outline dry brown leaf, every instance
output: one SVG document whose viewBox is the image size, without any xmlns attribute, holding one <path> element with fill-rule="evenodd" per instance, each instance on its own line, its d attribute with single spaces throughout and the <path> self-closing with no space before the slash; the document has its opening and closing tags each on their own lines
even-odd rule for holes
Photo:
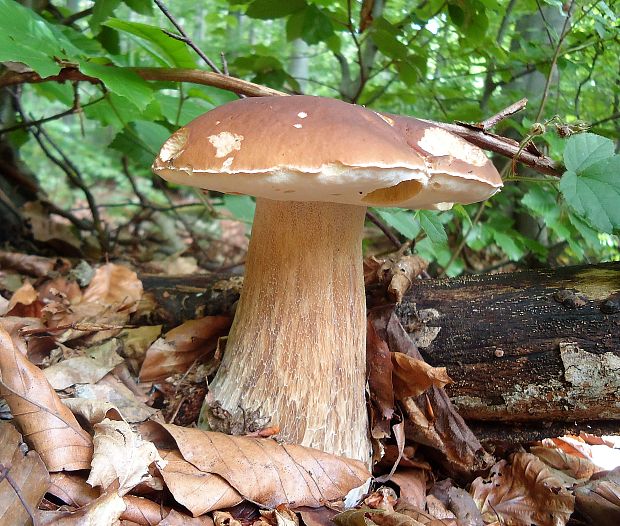
<svg viewBox="0 0 620 526">
<path fill-rule="evenodd" d="M 1 393 L 5 398 L 28 443 L 39 453 L 49 471 L 88 469 L 92 455 L 92 439 L 79 425 L 72 413 L 61 401 L 44 376 L 43 372 L 27 360 L 17 349 L 11 337 L 4 329 L 0 318 L 0 374 L 2 378 Z"/>
<path fill-rule="evenodd" d="M 379 259 L 373 256 L 364 260 L 364 280 L 366 286 L 376 283 L 382 284 L 387 287 L 387 294 L 391 301 L 396 303 L 400 303 L 416 277 L 428 267 L 428 262 L 416 255 L 403 255 L 403 251 L 409 248 L 409 245 L 405 245 L 396 252 L 384 258 Z"/>
<path fill-rule="evenodd" d="M 83 294 L 83 302 L 93 302 L 108 305 L 115 305 L 127 308 L 130 312 L 134 312 L 143 294 L 143 287 L 135 272 L 124 266 L 109 263 L 102 266 L 97 269 L 93 278 Z"/>
<path fill-rule="evenodd" d="M 209 516 L 195 517 L 190 517 L 173 509 L 156 525 L 159 526 L 214 526 L 214 521 Z M 149 522 L 146 526 L 150 526 Z"/>
<path fill-rule="evenodd" d="M 564 526 L 572 514 L 574 507 L 574 498 L 552 474 L 544 463 L 532 454 L 519 452 L 511 456 L 511 464 L 503 459 L 492 467 L 490 475 L 486 480 L 480 477 L 473 482 L 470 491 L 486 522 L 500 520 L 505 526 L 529 526 L 533 524 L 540 526 Z"/>
<path fill-rule="evenodd" d="M 116 491 L 110 491 L 101 495 L 94 500 L 74 511 L 54 511 L 40 512 L 38 526 L 44 526 L 119 526 L 118 522 L 126 508 L 126 504 Z"/>
<path fill-rule="evenodd" d="M 156 341 L 148 350 L 140 371 L 140 381 L 153 381 L 164 378 L 177 373 L 184 373 L 195 361 L 211 352 L 215 351 L 218 339 L 227 334 L 231 323 L 231 318 L 226 316 L 209 316 L 195 320 L 190 320 L 171 330 L 162 338 Z"/>
<path fill-rule="evenodd" d="M 460 526 L 484 526 L 484 520 L 473 498 L 468 492 L 461 488 L 454 486 L 449 478 L 445 480 L 435 483 L 431 489 L 430 493 L 436 498 L 440 500 L 445 507 L 452 512 L 457 519 Z"/>
<path fill-rule="evenodd" d="M 35 277 L 47 277 L 54 271 L 66 270 L 70 268 L 70 264 L 67 260 L 59 258 L 50 258 L 20 253 L 0 251 L 0 267 L 12 269 L 24 274 Z"/>
<path fill-rule="evenodd" d="M 116 352 L 119 347 L 119 340 L 111 339 L 97 346 L 87 349 L 84 356 L 78 356 L 64 360 L 45 369 L 44 372 L 45 376 L 55 390 L 62 390 L 72 385 L 81 384 L 95 383 L 102 378 L 112 370 L 124 360 Z"/>
<path fill-rule="evenodd" d="M 142 439 L 136 434 L 126 422 L 104 419 L 102 422 L 94 425 L 95 433 L 93 440 L 94 444 L 94 451 L 91 470 L 87 482 L 92 486 L 100 486 L 104 489 L 108 488 L 114 481 L 118 479 L 119 487 L 118 491 L 122 496 L 139 483 L 151 478 L 148 468 L 153 462 L 162 468 L 165 464 L 153 443 Z"/>
<path fill-rule="evenodd" d="M 370 394 L 370 400 L 373 410 L 371 414 L 371 433 L 373 438 L 378 439 L 390 437 L 390 421 L 394 413 L 395 400 L 392 379 L 393 366 L 390 352 L 386 343 L 378 337 L 372 324 L 369 320 L 367 326 L 366 354 L 368 377 L 368 386 Z"/>
<path fill-rule="evenodd" d="M 363 484 L 370 476 L 362 462 L 332 455 L 313 449 L 297 445 L 281 445 L 270 439 L 234 436 L 171 425 L 160 424 L 173 437 L 184 459 L 206 473 L 215 473 L 224 479 L 245 498 L 265 506 L 274 507 L 279 504 L 287 504 L 291 506 L 321 506 L 324 502 L 342 498 L 352 489 Z"/>
<path fill-rule="evenodd" d="M 133 329 L 125 329 L 119 333 L 118 337 L 123 343 L 123 347 L 122 354 L 131 370 L 135 374 L 137 374 L 143 361 L 147 350 L 161 334 L 162 325 L 150 326 L 147 325 Z"/>
<path fill-rule="evenodd" d="M 469 477 L 471 473 L 488 468 L 493 464 L 493 458 L 488 454 L 455 409 L 444 389 L 434 386 L 417 398 L 407 398 L 401 402 L 406 414 L 405 427 L 408 440 L 429 446 L 438 451 L 437 460 L 453 475 Z M 422 361 L 422 357 L 395 314 L 393 306 L 380 307 L 369 311 L 369 317 L 379 337 L 387 343 L 391 352 L 398 352 Z"/>
<path fill-rule="evenodd" d="M 416 507 L 421 508 L 425 508 L 426 492 L 426 487 L 427 475 L 425 470 L 408 468 L 410 469 L 398 469 L 392 477 L 392 481 L 396 483 L 400 489 L 400 499 Z"/>
<path fill-rule="evenodd" d="M 30 524 L 30 514 L 24 506 L 28 506 L 30 513 L 34 511 L 46 492 L 50 482 L 49 474 L 39 455 L 34 451 L 24 452 L 21 447 L 22 438 L 12 424 L 5 422 L 0 422 L 0 467 L 7 469 L 6 476 L 0 476 L 0 524 L 15 526 Z M 7 476 L 11 478 L 14 487 L 9 483 Z"/>
<path fill-rule="evenodd" d="M 617 526 L 620 522 L 620 467 L 611 471 L 597 474 L 591 481 L 575 487 L 574 492 L 576 500 L 576 510 L 589 520 L 589 523 L 597 526 Z"/>
<path fill-rule="evenodd" d="M 65 219 L 54 214 L 50 214 L 39 201 L 32 201 L 24 204 L 22 208 L 22 213 L 29 221 L 33 237 L 37 241 L 49 244 L 57 250 L 61 250 L 69 255 L 79 255 L 81 242 L 75 233 L 75 227 Z"/>
<path fill-rule="evenodd" d="M 5 299 L 4 297 L 0 295 L 0 316 L 3 316 L 8 312 L 9 308 L 9 300 Z"/>
<path fill-rule="evenodd" d="M 590 460 L 580 455 L 576 455 L 568 453 L 561 449 L 546 445 L 541 446 L 535 446 L 530 448 L 530 452 L 535 455 L 549 466 L 569 476 L 573 483 L 578 480 L 587 480 L 595 473 L 602 470 L 594 465 Z"/>
<path fill-rule="evenodd" d="M 442 388 L 446 385 L 453 382 L 448 375 L 445 367 L 433 367 L 422 360 L 413 358 L 401 352 L 392 352 L 394 391 L 397 399 L 402 400 L 409 397 L 417 397 L 426 391 L 432 386 Z"/>
<path fill-rule="evenodd" d="M 193 516 L 198 516 L 211 511 L 231 507 L 241 503 L 244 499 L 231 485 L 218 475 L 201 471 L 192 464 L 184 459 L 178 451 L 160 451 L 162 458 L 166 461 L 166 465 L 160 471 L 165 483 L 175 500 L 189 510 Z"/>
<path fill-rule="evenodd" d="M 325 507 L 319 508 L 299 508 L 296 510 L 300 515 L 305 526 L 333 526 L 333 519 L 337 514 L 338 512 L 332 509 Z"/>
<path fill-rule="evenodd" d="M 215 526 L 242 526 L 242 524 L 239 520 L 235 519 L 231 513 L 227 512 L 219 511 L 214 511 L 213 516 Z"/>
<path fill-rule="evenodd" d="M 84 478 L 73 474 L 62 473 L 51 473 L 51 483 L 48 492 L 66 504 L 75 507 L 81 507 L 94 500 L 100 495 L 99 491 L 88 484 Z"/>
<path fill-rule="evenodd" d="M 43 305 L 39 299 L 38 294 L 31 284 L 29 282 L 25 282 L 18 290 L 16 290 L 10 299 L 6 314 L 9 316 L 28 317 L 37 318 L 41 316 L 41 310 Z"/>
<path fill-rule="evenodd" d="M 77 385 L 74 393 L 77 398 L 89 401 L 97 401 L 112 404 L 115 409 L 122 415 L 123 419 L 130 423 L 135 423 L 142 422 L 154 415 L 157 411 L 138 400 L 134 394 L 122 384 L 117 382 L 113 385 L 106 383 L 101 383 L 109 377 L 107 376 L 95 385 L 91 384 Z M 80 402 L 74 402 L 76 405 Z M 76 408 L 79 411 L 78 407 L 72 406 Z"/>
</svg>

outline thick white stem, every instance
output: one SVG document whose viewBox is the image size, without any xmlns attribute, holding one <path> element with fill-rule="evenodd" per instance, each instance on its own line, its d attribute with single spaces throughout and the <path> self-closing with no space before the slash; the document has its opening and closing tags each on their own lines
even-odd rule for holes
<svg viewBox="0 0 620 526">
<path fill-rule="evenodd" d="M 365 208 L 351 205 L 311 202 L 287 202 L 258 199 L 251 240 L 246 262 L 245 281 L 221 366 L 209 390 L 228 412 L 257 411 L 281 429 L 279 436 L 285 440 L 368 462 L 370 451 L 365 396 L 365 300 L 361 248 Z"/>
</svg>

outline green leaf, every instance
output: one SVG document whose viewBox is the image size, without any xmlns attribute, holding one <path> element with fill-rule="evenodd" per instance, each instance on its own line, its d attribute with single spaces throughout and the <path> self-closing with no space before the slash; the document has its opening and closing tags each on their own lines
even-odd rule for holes
<svg viewBox="0 0 620 526">
<path fill-rule="evenodd" d="M 614 155 L 614 144 L 612 140 L 592 133 L 581 133 L 570 137 L 566 142 L 566 146 L 564 152 L 564 162 L 567 170 L 578 174 L 593 164 L 601 160 Z"/>
<path fill-rule="evenodd" d="M 124 3 L 133 11 L 140 14 L 149 16 L 153 14 L 153 4 L 152 0 L 124 0 Z"/>
<path fill-rule="evenodd" d="M 153 99 L 153 93 L 149 85 L 143 80 L 131 71 L 123 68 L 98 64 L 91 62 L 82 62 L 80 65 L 80 71 L 85 74 L 100 79 L 110 91 L 129 100 L 140 109 L 144 109 Z"/>
<path fill-rule="evenodd" d="M 289 0 L 285 1 L 279 0 L 254 0 L 249 6 L 246 12 L 246 15 L 251 18 L 262 19 L 273 19 L 285 17 L 294 13 L 302 9 L 306 6 L 306 0 Z"/>
<path fill-rule="evenodd" d="M 116 8 L 120 5 L 120 0 L 95 0 L 95 3 L 93 7 L 93 13 L 91 17 L 89 17 L 89 25 L 94 34 L 99 31 L 101 24 L 111 16 Z"/>
<path fill-rule="evenodd" d="M 307 7 L 293 14 L 288 20 L 286 28 L 287 32 L 287 39 L 290 41 L 296 38 L 301 38 L 306 42 L 311 45 L 326 41 L 332 36 L 334 32 L 332 23 L 329 17 L 314 5 L 308 5 Z"/>
<path fill-rule="evenodd" d="M 233 195 L 225 194 L 223 198 L 223 207 L 230 211 L 235 218 L 241 221 L 252 223 L 256 206 L 254 201 L 250 196 L 244 195 Z"/>
<path fill-rule="evenodd" d="M 433 244 L 446 244 L 448 240 L 444 227 L 439 218 L 439 213 L 425 210 L 420 210 L 416 212 L 416 216 L 422 228 Z"/>
<path fill-rule="evenodd" d="M 60 71 L 60 67 L 56 59 L 70 59 L 81 53 L 60 30 L 29 9 L 12 0 L 0 0 L 0 62 L 7 61 L 23 62 L 43 77 L 54 75 Z"/>
<path fill-rule="evenodd" d="M 372 31 L 372 39 L 373 41 L 381 52 L 388 57 L 392 58 L 405 59 L 408 54 L 408 50 L 406 46 L 396 38 L 395 34 L 383 29 L 376 29 Z"/>
<path fill-rule="evenodd" d="M 560 183 L 560 189 L 569 205 L 580 215 L 586 218 L 593 226 L 606 233 L 611 233 L 620 229 L 620 171 L 620 154 L 608 157 L 591 164 L 584 170 L 579 175 L 573 171 L 567 171 L 562 177 Z"/>
<path fill-rule="evenodd" d="M 393 208 L 376 208 L 375 211 L 388 225 L 396 230 L 407 239 L 413 239 L 420 233 L 420 224 L 415 220 L 415 216 L 413 212 L 409 210 Z"/>
<path fill-rule="evenodd" d="M 513 261 L 517 261 L 523 256 L 525 252 L 516 242 L 514 236 L 495 230 L 494 229 L 493 234 L 494 240 L 496 243 L 509 258 Z"/>
<path fill-rule="evenodd" d="M 182 42 L 172 38 L 166 34 L 158 27 L 150 25 L 113 18 L 106 21 L 104 25 L 138 37 L 149 43 L 148 50 L 155 55 L 166 65 L 182 68 L 196 68 L 196 63 L 187 46 Z"/>
</svg>

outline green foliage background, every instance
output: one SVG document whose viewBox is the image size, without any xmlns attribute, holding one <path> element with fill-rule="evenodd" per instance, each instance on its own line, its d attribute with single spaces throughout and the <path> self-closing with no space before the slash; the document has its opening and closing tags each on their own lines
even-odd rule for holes
<svg viewBox="0 0 620 526">
<path fill-rule="evenodd" d="M 513 260 L 522 264 L 563 264 L 619 258 L 620 204 L 620 157 L 614 153 L 620 133 L 620 36 L 617 1 L 561 2 L 557 0 L 376 0 L 372 1 L 322 0 L 172 0 L 165 3 L 197 45 L 218 65 L 223 52 L 230 74 L 281 90 L 334 97 L 388 111 L 446 121 L 480 121 L 523 97 L 529 97 L 527 110 L 499 124 L 494 131 L 521 141 L 527 138 L 567 168 L 562 180 L 539 175 L 518 165 L 515 173 L 506 159 L 493 159 L 506 178 L 506 189 L 483 205 L 458 206 L 444 213 L 380 209 L 375 212 L 404 238 L 416 239 L 416 251 L 435 262 L 437 272 L 450 275 L 487 270 Z M 35 120 L 80 107 L 80 111 L 42 125 L 87 181 L 111 217 L 128 215 L 131 207 L 119 206 L 136 196 L 123 170 L 133 173 L 139 190 L 161 206 L 168 203 L 148 170 L 157 150 L 172 131 L 210 108 L 236 98 L 232 93 L 205 86 L 141 80 L 129 67 L 208 68 L 185 43 L 166 34 L 175 29 L 150 0 L 111 0 L 56 2 L 34 11 L 13 0 L 0 0 L 0 62 L 21 62 L 42 76 L 57 75 L 63 67 L 72 66 L 102 81 L 103 85 L 80 82 L 25 84 L 17 92 L 25 113 L 15 121 Z M 35 173 L 49 198 L 66 209 L 79 207 L 84 198 L 71 187 L 64 174 L 43 155 L 29 127 L 19 127 L 5 135 Z M 192 222 L 208 231 L 222 206 L 244 221 L 252 217 L 252 199 L 215 195 L 210 216 L 201 207 L 187 208 Z M 582 120 L 591 124 L 590 132 L 562 138 L 583 127 Z M 474 256 L 484 250 L 484 262 Z M 564 25 L 569 9 L 571 21 Z"/>
</svg>

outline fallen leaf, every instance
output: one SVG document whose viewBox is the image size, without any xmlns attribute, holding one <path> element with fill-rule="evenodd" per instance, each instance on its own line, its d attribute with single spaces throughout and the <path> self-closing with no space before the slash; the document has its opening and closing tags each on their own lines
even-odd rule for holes
<svg viewBox="0 0 620 526">
<path fill-rule="evenodd" d="M 51 483 L 48 492 L 55 497 L 70 506 L 79 507 L 83 506 L 97 498 L 101 494 L 98 490 L 87 484 L 85 479 L 77 475 L 61 472 L 51 474 Z"/>
<path fill-rule="evenodd" d="M 49 244 L 57 250 L 60 250 L 71 256 L 79 255 L 81 243 L 75 232 L 75 227 L 65 219 L 54 214 L 50 214 L 39 201 L 32 201 L 24 204 L 22 208 L 23 215 L 29 220 L 33 238 L 37 241 Z"/>
<path fill-rule="evenodd" d="M 94 450 L 90 474 L 87 481 L 91 486 L 100 486 L 104 489 L 108 488 L 117 479 L 120 486 L 118 490 L 121 495 L 126 493 L 139 483 L 150 478 L 148 468 L 153 462 L 162 467 L 166 464 L 160 456 L 154 444 L 139 437 L 126 422 L 104 419 L 102 422 L 94 425 L 95 433 L 93 440 L 94 444 Z"/>
<path fill-rule="evenodd" d="M 120 346 L 118 340 L 111 339 L 98 346 L 87 349 L 85 355 L 64 360 L 45 369 L 44 374 L 54 389 L 58 390 L 62 390 L 72 385 L 79 384 L 95 383 L 102 378 L 124 360 L 116 352 Z"/>
<path fill-rule="evenodd" d="M 333 519 L 337 514 L 338 512 L 332 509 L 326 507 L 316 508 L 310 508 L 304 507 L 296 510 L 300 515 L 305 526 L 333 526 Z"/>
<path fill-rule="evenodd" d="M 94 500 L 74 511 L 43 511 L 39 512 L 39 520 L 37 524 L 41 526 L 53 525 L 58 526 L 119 526 L 118 522 L 126 508 L 126 505 L 122 497 L 115 491 L 111 490 L 112 491 L 104 493 Z"/>
<path fill-rule="evenodd" d="M 362 462 L 328 454 L 321 451 L 297 445 L 279 444 L 271 439 L 234 436 L 165 424 L 160 424 L 174 439 L 184 459 L 190 462 L 203 472 L 216 474 L 224 479 L 245 498 L 267 507 L 274 507 L 279 504 L 286 504 L 292 507 L 301 506 L 322 506 L 325 502 L 342 498 L 350 490 L 363 484 L 370 475 Z"/>
<path fill-rule="evenodd" d="M 24 274 L 34 277 L 47 277 L 55 271 L 61 271 L 70 268 L 70 261 L 60 258 L 48 258 L 40 256 L 12 252 L 0 251 L 0 267 L 12 269 Z"/>
<path fill-rule="evenodd" d="M 527 526 L 534 524 L 541 526 L 564 526 L 574 510 L 574 498 L 552 474 L 544 463 L 532 454 L 520 452 L 513 455 L 510 464 L 504 459 L 494 465 L 487 480 L 479 477 L 472 483 L 470 491 L 486 522 L 498 521 L 507 526 Z"/>
<path fill-rule="evenodd" d="M 407 468 L 409 469 L 399 469 L 393 474 L 392 481 L 398 485 L 400 489 L 400 499 L 407 502 L 411 505 L 420 508 L 424 508 L 426 497 L 426 487 L 427 475 L 425 470 L 421 469 Z"/>
<path fill-rule="evenodd" d="M 596 472 L 601 471 L 587 458 L 582 455 L 577 455 L 568 453 L 559 448 L 547 445 L 541 446 L 534 446 L 530 448 L 530 453 L 535 455 L 549 466 L 568 475 L 573 481 L 578 480 L 587 480 Z"/>
<path fill-rule="evenodd" d="M 422 360 L 413 358 L 401 352 L 392 352 L 391 356 L 393 364 L 393 379 L 394 391 L 397 399 L 402 400 L 409 397 L 417 397 L 426 391 L 432 386 L 442 388 L 446 385 L 453 382 L 448 375 L 445 367 L 433 367 Z"/>
<path fill-rule="evenodd" d="M 144 359 L 147 350 L 160 335 L 162 329 L 162 325 L 150 326 L 144 326 L 132 329 L 124 329 L 118 334 L 118 338 L 123 342 L 122 354 L 132 371 L 137 374 Z"/>
<path fill-rule="evenodd" d="M 611 471 L 597 474 L 595 479 L 575 487 L 574 492 L 576 501 L 575 506 L 576 510 L 590 521 L 589 523 L 598 526 L 617 526 L 620 522 L 620 467 Z"/>
<path fill-rule="evenodd" d="M 468 477 L 474 472 L 486 469 L 492 465 L 493 459 L 484 449 L 452 404 L 444 389 L 433 385 L 424 393 L 417 397 L 410 397 L 400 401 L 406 414 L 405 427 L 407 439 L 437 450 L 436 458 L 452 475 Z M 394 311 L 394 306 L 390 305 L 373 309 L 369 313 L 369 317 L 379 337 L 387 343 L 391 352 L 398 352 L 418 360 L 423 360 L 421 355 L 401 324 Z"/>
<path fill-rule="evenodd" d="M 6 422 L 0 422 L 0 470 L 6 469 L 6 473 L 0 473 L 0 524 L 15 526 L 31 524 L 30 515 L 25 506 L 32 512 L 34 511 L 45 494 L 50 482 L 50 478 L 47 470 L 39 455 L 34 451 L 24 452 L 21 447 L 22 438 L 13 425 Z M 7 478 L 11 479 L 12 485 Z"/>
<path fill-rule="evenodd" d="M 368 377 L 368 387 L 370 395 L 370 401 L 374 410 L 371 413 L 371 433 L 374 439 L 386 438 L 390 436 L 390 421 L 394 413 L 395 402 L 392 375 L 393 367 L 391 354 L 386 343 L 378 337 L 373 325 L 369 320 L 367 324 L 366 354 Z"/>
<path fill-rule="evenodd" d="M 430 491 L 433 496 L 441 501 L 444 506 L 456 516 L 459 526 L 484 526 L 484 521 L 481 513 L 471 495 L 463 489 L 453 485 L 449 478 L 434 484 Z"/>
<path fill-rule="evenodd" d="M 162 379 L 177 373 L 184 373 L 198 359 L 216 350 L 218 338 L 227 334 L 231 323 L 231 318 L 226 316 L 208 316 L 200 319 L 188 321 L 166 333 L 164 337 L 157 340 L 148 350 L 140 371 L 140 380 L 144 382 Z"/>
<path fill-rule="evenodd" d="M 193 516 L 198 516 L 211 511 L 231 507 L 241 503 L 244 499 L 230 484 L 217 474 L 205 473 L 183 458 L 178 451 L 160 451 L 161 456 L 166 462 L 165 466 L 159 470 L 169 491 L 177 502 L 189 510 Z"/>
<path fill-rule="evenodd" d="M 19 425 L 27 442 L 39 453 L 49 471 L 88 469 L 92 455 L 92 439 L 79 425 L 72 413 L 61 401 L 46 379 L 42 371 L 32 364 L 17 349 L 13 340 L 3 327 L 3 319 L 0 319 L 0 373 L 2 380 L 0 392 L 5 398 L 15 419 Z"/>
<path fill-rule="evenodd" d="M 156 526 L 214 526 L 214 521 L 209 516 L 195 517 L 193 518 L 181 513 L 176 510 L 172 509 Z M 146 525 L 150 526 L 150 524 Z"/>
<path fill-rule="evenodd" d="M 41 301 L 39 301 L 38 294 L 31 284 L 29 282 L 25 282 L 12 296 L 9 302 L 6 315 L 10 316 L 27 317 L 31 317 L 35 318 L 40 317 L 43 305 Z"/>
<path fill-rule="evenodd" d="M 92 302 L 107 305 L 116 305 L 134 312 L 138 303 L 142 297 L 143 291 L 142 283 L 138 278 L 136 273 L 125 266 L 109 263 L 100 267 L 96 270 L 95 274 L 83 294 L 83 302 Z"/>
<path fill-rule="evenodd" d="M 74 394 L 76 398 L 110 403 L 119 411 L 125 421 L 132 423 L 142 422 L 154 415 L 157 411 L 138 400 L 134 394 L 122 384 L 118 382 L 114 385 L 110 385 L 106 383 L 100 383 L 107 378 L 107 376 L 98 384 L 90 384 L 76 385 Z"/>
</svg>

